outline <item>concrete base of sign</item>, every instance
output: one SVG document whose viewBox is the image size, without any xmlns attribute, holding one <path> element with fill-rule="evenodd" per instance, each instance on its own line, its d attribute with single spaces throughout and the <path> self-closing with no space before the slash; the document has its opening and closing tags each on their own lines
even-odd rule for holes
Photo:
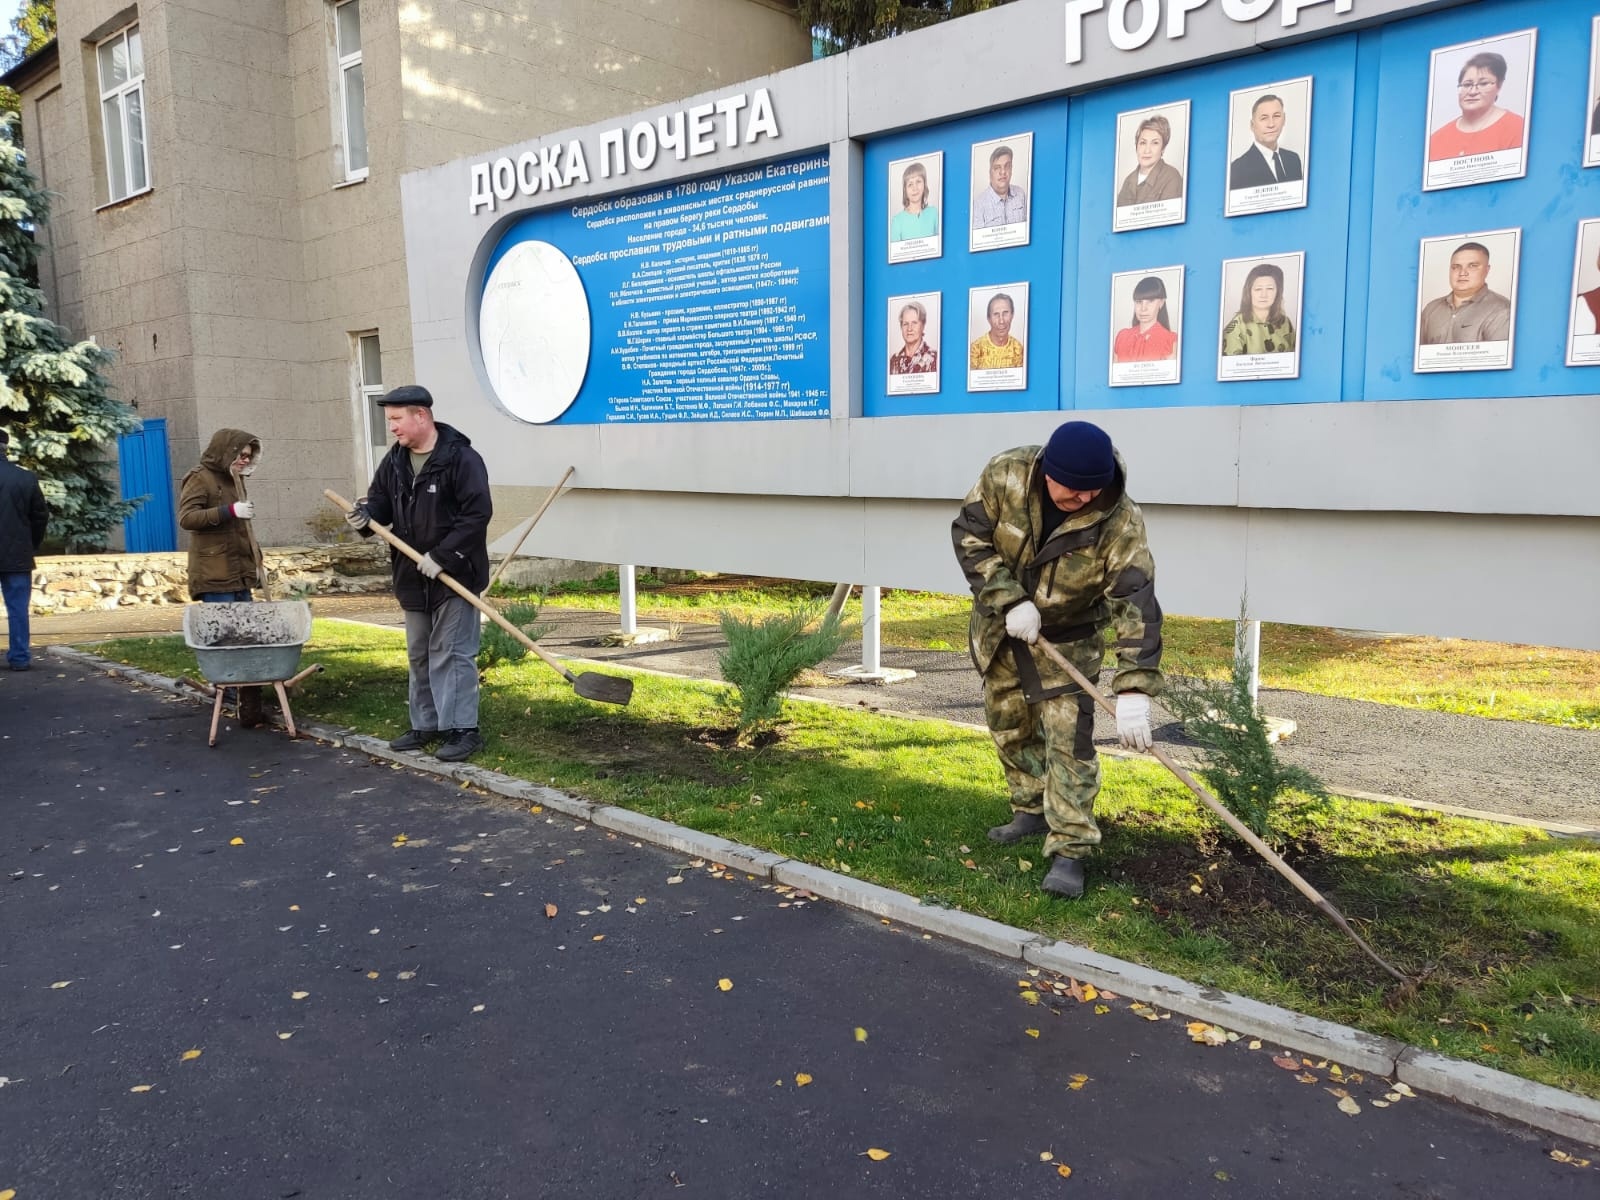
<svg viewBox="0 0 1600 1200">
<path fill-rule="evenodd" d="M 916 677 L 916 672 L 908 668 L 883 668 L 873 671 L 862 665 L 855 665 L 850 667 L 828 672 L 828 677 L 842 679 L 853 682 L 867 682 L 885 685 L 903 682 Z"/>
<path fill-rule="evenodd" d="M 1270 745 L 1290 737 L 1297 732 L 1298 727 L 1297 722 L 1292 719 L 1262 715 L 1262 719 L 1266 727 L 1267 739 Z M 1209 710 L 1207 716 L 1213 719 L 1217 716 L 1215 710 Z"/>
<path fill-rule="evenodd" d="M 627 646 L 669 641 L 672 635 L 668 629 L 656 627 L 641 627 L 630 633 L 619 628 L 608 632 L 597 639 L 598 644 L 609 646 Z"/>
</svg>

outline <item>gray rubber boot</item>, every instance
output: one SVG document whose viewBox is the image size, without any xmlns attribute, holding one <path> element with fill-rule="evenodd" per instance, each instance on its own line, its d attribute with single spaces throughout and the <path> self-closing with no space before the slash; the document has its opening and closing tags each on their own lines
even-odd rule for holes
<svg viewBox="0 0 1600 1200">
<path fill-rule="evenodd" d="M 991 841 L 1004 844 L 1012 843 L 1031 837 L 1043 836 L 1049 830 L 1044 814 L 1014 811 L 1012 819 L 1009 823 L 989 829 L 988 836 Z"/>
<path fill-rule="evenodd" d="M 1079 860 L 1064 857 L 1057 855 L 1041 886 L 1042 891 L 1068 898 L 1077 898 L 1083 895 L 1085 888 L 1085 873 L 1083 865 Z"/>
</svg>

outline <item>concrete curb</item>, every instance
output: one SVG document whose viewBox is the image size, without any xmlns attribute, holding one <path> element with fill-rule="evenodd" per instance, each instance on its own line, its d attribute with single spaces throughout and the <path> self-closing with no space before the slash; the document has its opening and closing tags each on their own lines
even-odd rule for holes
<svg viewBox="0 0 1600 1200">
<path fill-rule="evenodd" d="M 302 733 L 418 771 L 473 784 L 491 793 L 579 818 L 612 832 L 730 866 L 927 933 L 1073 977 L 1126 998 L 1149 1003 L 1293 1050 L 1394 1080 L 1500 1118 L 1516 1121 L 1600 1151 L 1600 1102 L 1496 1070 L 1220 990 L 1203 987 L 1171 975 L 972 914 L 928 905 L 894 890 L 622 808 L 591 804 L 552 789 L 469 764 L 443 764 L 429 756 L 393 751 L 380 739 L 332 726 L 301 723 Z M 204 699 L 168 678 L 117 664 L 65 646 L 49 646 L 50 655 L 198 702 Z"/>
</svg>

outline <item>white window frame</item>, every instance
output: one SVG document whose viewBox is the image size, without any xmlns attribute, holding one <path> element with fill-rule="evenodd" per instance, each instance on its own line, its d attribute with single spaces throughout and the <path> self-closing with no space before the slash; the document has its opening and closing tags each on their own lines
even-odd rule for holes
<svg viewBox="0 0 1600 1200">
<path fill-rule="evenodd" d="M 359 21 L 361 13 L 358 0 L 337 0 L 329 9 L 333 31 L 333 52 L 337 77 L 338 108 L 337 125 L 339 133 L 344 183 L 354 183 L 367 179 L 369 171 L 368 165 L 353 169 L 350 165 L 350 149 L 352 142 L 350 115 L 350 100 L 347 87 L 348 71 L 353 67 L 361 69 L 365 85 L 363 48 L 359 47 L 347 54 L 340 54 L 338 13 L 343 7 L 354 6 Z M 362 135 L 363 151 L 370 163 L 370 146 L 367 136 L 365 117 L 365 88 L 363 85 L 362 114 Z M 364 47 L 364 30 L 361 36 Z"/>
<path fill-rule="evenodd" d="M 108 87 L 103 71 L 102 48 L 121 39 L 126 47 L 139 32 L 139 23 L 135 21 L 95 43 L 95 62 L 100 101 L 99 119 L 102 127 L 107 186 L 108 204 L 118 203 L 151 190 L 148 150 L 148 112 L 143 91 L 144 79 L 142 40 L 138 75 L 133 74 L 132 54 L 128 53 L 129 77 L 125 82 Z M 143 170 L 144 184 L 136 189 L 132 186 L 134 159 L 128 125 L 129 96 L 137 93 L 140 113 L 139 163 Z M 121 145 L 123 178 L 114 179 L 113 131 L 106 126 L 105 103 L 113 98 L 117 99 L 120 121 L 116 136 Z"/>
<path fill-rule="evenodd" d="M 366 473 L 362 482 L 370 480 L 387 448 L 387 436 L 386 432 L 381 446 L 374 443 L 372 420 L 377 408 L 375 400 L 385 392 L 381 377 L 381 346 L 379 330 L 373 329 L 351 333 L 353 357 L 353 376 L 358 425 L 364 450 Z M 379 378 L 374 380 L 367 379 L 365 345 L 368 340 L 372 342 L 376 359 L 379 365 Z"/>
</svg>

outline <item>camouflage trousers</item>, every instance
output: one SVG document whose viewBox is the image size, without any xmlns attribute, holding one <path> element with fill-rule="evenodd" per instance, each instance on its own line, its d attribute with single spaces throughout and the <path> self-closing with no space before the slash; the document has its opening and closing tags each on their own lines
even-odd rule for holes
<svg viewBox="0 0 1600 1200">
<path fill-rule="evenodd" d="M 1102 839 L 1092 811 L 1100 786 L 1100 765 L 1093 744 L 1093 700 L 1075 686 L 1042 690 L 1032 656 L 1024 644 L 1009 638 L 984 675 L 984 705 L 986 721 L 1001 759 L 1014 811 L 1044 814 L 1049 831 L 1043 844 L 1043 853 L 1081 859 Z M 1103 654 L 1103 642 L 1099 637 L 1059 646 L 1062 654 L 1092 680 L 1098 675 Z"/>
</svg>

